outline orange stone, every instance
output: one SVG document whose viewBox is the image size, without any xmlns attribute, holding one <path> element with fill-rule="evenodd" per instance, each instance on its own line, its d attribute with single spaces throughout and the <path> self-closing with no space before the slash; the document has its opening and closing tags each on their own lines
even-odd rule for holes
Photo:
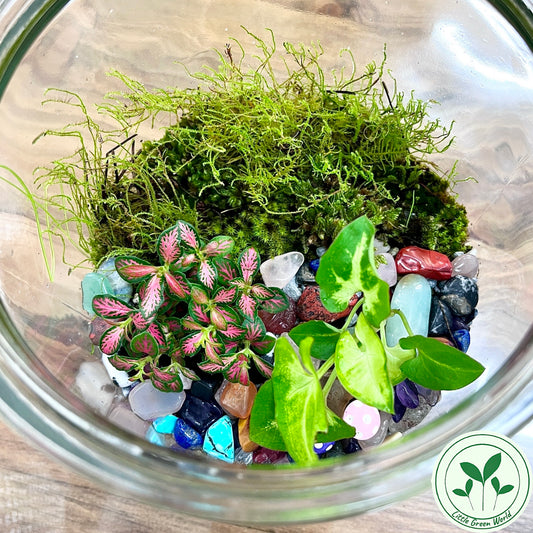
<svg viewBox="0 0 533 533">
<path fill-rule="evenodd" d="M 455 347 L 454 343 L 449 339 L 445 337 L 431 337 L 434 339 L 439 341 L 444 344 L 454 347 Z"/>
<path fill-rule="evenodd" d="M 228 382 L 225 386 L 220 397 L 219 404 L 227 413 L 241 419 L 249 417 L 257 392 L 256 386 L 251 381 L 247 386 L 237 383 Z"/>
<path fill-rule="evenodd" d="M 240 419 L 238 422 L 238 431 L 239 443 L 241 447 L 244 452 L 252 452 L 257 449 L 259 445 L 251 440 L 249 434 L 249 418 L 244 419 Z"/>
</svg>

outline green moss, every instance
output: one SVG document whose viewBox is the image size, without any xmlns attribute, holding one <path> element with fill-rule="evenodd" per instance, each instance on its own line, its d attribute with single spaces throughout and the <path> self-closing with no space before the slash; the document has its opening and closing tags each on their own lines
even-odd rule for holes
<svg viewBox="0 0 533 533">
<path fill-rule="evenodd" d="M 246 71 L 244 52 L 236 40 L 233 44 L 241 50 L 219 55 L 220 70 L 208 70 L 190 76 L 201 87 L 151 91 L 122 73 L 111 73 L 125 83 L 125 92 L 110 94 L 97 110 L 118 123 L 118 127 L 106 132 L 91 119 L 80 98 L 74 101 L 85 117 L 82 130 L 79 124 L 48 134 L 77 136 L 82 144 L 72 159 L 57 162 L 37 180 L 47 188 L 59 184 L 75 191 L 67 203 L 62 195 L 48 197 L 82 227 L 80 246 L 94 264 L 117 249 L 148 255 L 158 234 L 179 219 L 188 220 L 207 236 L 225 234 L 234 237 L 238 246 L 253 245 L 266 257 L 296 249 L 304 252 L 312 245 L 328 245 L 345 225 L 365 213 L 376 226 L 381 237 L 395 245 L 414 244 L 448 253 L 464 248 L 467 224 L 465 212 L 450 193 L 454 177 L 433 169 L 427 159 L 432 153 L 445 151 L 451 142 L 450 130 L 427 117 L 429 104 L 395 91 L 394 79 L 387 80 L 394 92 L 387 91 L 385 61 L 369 64 L 361 75 L 356 71 L 354 59 L 349 51 L 341 51 L 348 68 L 335 74 L 329 84 L 319 62 L 323 51 L 319 45 L 308 47 L 285 43 L 278 52 L 273 35 L 269 44 L 255 36 L 258 65 Z M 161 113 L 168 117 L 170 125 L 161 138 L 144 142 L 140 148 L 133 143 L 140 123 L 156 119 Z M 286 74 L 274 75 L 274 63 L 285 64 Z"/>
</svg>

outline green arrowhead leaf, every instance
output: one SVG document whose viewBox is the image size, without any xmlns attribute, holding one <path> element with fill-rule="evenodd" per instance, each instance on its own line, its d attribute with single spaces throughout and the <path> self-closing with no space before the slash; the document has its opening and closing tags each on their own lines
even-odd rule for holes
<svg viewBox="0 0 533 533">
<path fill-rule="evenodd" d="M 347 438 L 351 438 L 355 436 L 355 428 L 347 423 L 328 408 L 326 408 L 326 412 L 328 423 L 328 429 L 326 433 L 317 433 L 316 441 L 322 443 L 327 442 L 331 442 Z"/>
<path fill-rule="evenodd" d="M 308 321 L 298 325 L 290 331 L 289 336 L 299 345 L 306 337 L 312 337 L 314 341 L 311 347 L 311 356 L 321 360 L 326 360 L 334 354 L 336 345 L 341 332 L 340 330 L 322 321 Z"/>
<path fill-rule="evenodd" d="M 366 216 L 362 216 L 351 223 L 342 230 L 322 258 L 316 276 L 316 280 L 320 287 L 321 298 L 324 305 L 330 312 L 342 312 L 348 307 L 350 300 L 356 292 L 361 291 L 365 294 L 363 309 L 370 323 L 376 327 L 390 314 L 389 291 L 388 285 L 378 277 L 375 265 L 374 254 L 374 239 L 375 228 Z"/>
<path fill-rule="evenodd" d="M 282 337 L 277 340 L 275 351 L 275 362 L 272 378 L 275 406 L 275 416 L 288 451 L 296 462 L 303 465 L 309 465 L 318 461 L 317 455 L 312 451 L 317 432 L 326 432 L 328 428 L 328 422 L 324 398 L 318 377 L 312 365 L 310 353 L 313 340 L 309 338 L 303 340 L 300 344 L 300 358 L 287 338 Z"/>
<path fill-rule="evenodd" d="M 265 382 L 259 389 L 254 402 L 250 416 L 249 436 L 252 441 L 266 448 L 281 451 L 288 451 L 278 426 L 275 416 L 275 406 L 273 384 L 271 379 Z"/>
<path fill-rule="evenodd" d="M 437 340 L 418 335 L 400 339 L 399 344 L 402 349 L 418 349 L 418 356 L 403 363 L 400 368 L 406 377 L 423 386 L 435 390 L 455 390 L 463 387 L 471 383 L 481 375 L 485 369 L 481 364 L 464 353 Z"/>
<path fill-rule="evenodd" d="M 412 349 L 406 350 L 401 348 L 399 344 L 393 347 L 387 346 L 386 342 L 383 342 L 383 347 L 385 351 L 387 359 L 387 369 L 390 381 L 393 386 L 396 385 L 406 378 L 401 370 L 401 365 L 412 358 L 416 357 L 416 350 Z M 383 335 L 382 338 L 386 338 Z"/>
<path fill-rule="evenodd" d="M 394 394 L 387 370 L 387 360 L 383 346 L 378 336 L 365 318 L 365 314 L 361 312 L 355 327 L 355 333 L 357 340 L 347 331 L 342 333 L 337 344 L 335 356 L 335 361 L 338 378 L 347 391 L 364 403 L 390 413 L 394 413 Z"/>
</svg>

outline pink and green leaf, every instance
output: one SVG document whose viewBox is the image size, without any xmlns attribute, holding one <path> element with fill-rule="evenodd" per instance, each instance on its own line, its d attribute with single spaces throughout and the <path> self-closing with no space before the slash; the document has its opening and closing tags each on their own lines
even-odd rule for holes
<svg viewBox="0 0 533 533">
<path fill-rule="evenodd" d="M 181 332 L 183 329 L 183 327 L 180 319 L 175 317 L 169 317 L 171 318 L 166 318 L 164 322 L 169 331 L 173 333 Z"/>
<path fill-rule="evenodd" d="M 215 308 L 211 310 L 210 315 L 210 321 L 214 326 L 217 330 L 222 330 L 226 329 L 228 325 L 223 313 L 221 313 L 219 309 Z"/>
<path fill-rule="evenodd" d="M 203 259 L 205 260 L 200 261 L 198 268 L 198 278 L 201 283 L 205 286 L 211 289 L 214 287 L 215 281 L 217 277 L 217 271 L 212 261 L 207 260 Z"/>
<path fill-rule="evenodd" d="M 131 313 L 131 318 L 134 325 L 137 330 L 143 330 L 147 329 L 151 322 L 151 321 L 144 318 L 140 312 L 136 312 L 132 314 Z"/>
<path fill-rule="evenodd" d="M 146 318 L 152 317 L 161 306 L 164 300 L 163 283 L 162 279 L 155 275 L 148 280 L 144 286 L 143 296 L 141 301 L 140 308 L 142 315 Z"/>
<path fill-rule="evenodd" d="M 204 306 L 194 302 L 189 303 L 189 311 L 190 317 L 194 321 L 203 325 L 206 325 L 210 323 L 210 319 L 207 313 L 207 308 Z"/>
<path fill-rule="evenodd" d="M 181 392 L 183 389 L 183 384 L 180 376 L 178 372 L 172 371 L 169 369 L 162 369 L 153 364 L 151 366 L 152 373 L 150 377 L 154 387 L 164 392 Z"/>
<path fill-rule="evenodd" d="M 220 343 L 214 342 L 207 342 L 205 346 L 205 358 L 211 361 L 216 362 L 221 361 L 220 357 L 222 346 Z"/>
<path fill-rule="evenodd" d="M 158 240 L 157 246 L 158 254 L 163 262 L 168 265 L 175 263 L 179 259 L 181 252 L 179 245 L 180 232 L 177 225 L 162 232 Z"/>
<path fill-rule="evenodd" d="M 157 356 L 159 352 L 159 348 L 158 344 L 156 340 L 147 330 L 141 332 L 134 336 L 130 342 L 130 347 L 132 351 L 138 354 L 143 354 L 147 356 L 153 357 Z"/>
<path fill-rule="evenodd" d="M 254 341 L 250 345 L 252 349 L 253 347 L 253 351 L 261 355 L 269 353 L 274 347 L 276 342 L 275 338 L 269 335 L 265 335 L 262 340 Z"/>
<path fill-rule="evenodd" d="M 266 329 L 263 322 L 259 317 L 255 316 L 252 320 L 246 320 L 243 325 L 246 331 L 244 339 L 251 342 L 257 341 L 263 338 L 266 332 Z"/>
<path fill-rule="evenodd" d="M 198 350 L 200 349 L 203 336 L 203 332 L 196 332 L 198 333 L 193 333 L 186 336 L 181 339 L 181 345 L 182 351 L 185 356 L 191 356 L 197 353 Z"/>
<path fill-rule="evenodd" d="M 240 272 L 246 283 L 251 283 L 252 279 L 259 269 L 260 263 L 260 258 L 257 252 L 254 248 L 249 248 L 240 254 L 238 262 Z"/>
<path fill-rule="evenodd" d="M 273 295 L 268 299 L 261 301 L 261 308 L 265 311 L 272 314 L 280 312 L 285 310 L 289 307 L 289 302 L 288 298 L 285 294 L 281 289 L 273 288 L 272 287 L 268 289 L 273 292 Z"/>
<path fill-rule="evenodd" d="M 167 346 L 165 334 L 160 324 L 156 322 L 152 322 L 146 331 L 152 336 L 157 343 L 159 348 L 163 348 Z"/>
<path fill-rule="evenodd" d="M 245 329 L 236 325 L 232 324 L 229 324 L 227 328 L 224 330 L 220 330 L 220 334 L 227 338 L 235 340 L 238 339 L 242 339 L 245 333 Z"/>
<path fill-rule="evenodd" d="M 135 309 L 113 295 L 98 295 L 93 298 L 92 305 L 95 314 L 103 318 L 114 319 L 125 318 Z"/>
<path fill-rule="evenodd" d="M 262 284 L 256 284 L 251 287 L 251 294 L 257 299 L 263 300 L 272 298 L 276 295 L 275 288 L 270 287 L 270 288 Z"/>
<path fill-rule="evenodd" d="M 250 296 L 246 294 L 241 294 L 238 300 L 238 306 L 241 311 L 246 317 L 251 318 L 254 316 L 256 309 L 256 301 Z"/>
<path fill-rule="evenodd" d="M 237 291 L 236 287 L 232 287 L 228 288 L 221 288 L 217 290 L 213 299 L 217 303 L 223 303 L 230 304 L 234 299 Z"/>
<path fill-rule="evenodd" d="M 171 295 L 175 296 L 181 299 L 185 299 L 190 292 L 189 286 L 184 276 L 180 274 L 173 274 L 169 272 L 165 272 L 164 277 L 167 286 Z"/>
<path fill-rule="evenodd" d="M 198 367 L 203 371 L 210 373 L 218 373 L 223 371 L 224 369 L 224 364 L 220 362 L 215 362 L 208 360 L 204 360 L 198 364 Z"/>
<path fill-rule="evenodd" d="M 115 259 L 115 267 L 120 276 L 126 281 L 130 283 L 138 283 L 157 273 L 157 267 L 149 264 L 148 262 L 133 256 L 120 256 Z"/>
<path fill-rule="evenodd" d="M 188 247 L 193 250 L 197 250 L 201 247 L 201 243 L 199 238 L 194 227 L 187 223 L 183 221 L 179 221 L 177 225 L 178 225 L 180 234 L 180 240 Z"/>
<path fill-rule="evenodd" d="M 232 250 L 234 246 L 234 241 L 231 237 L 223 236 L 218 236 L 211 240 L 203 249 L 203 253 L 208 257 L 214 257 L 219 256 L 224 257 L 228 255 Z"/>
<path fill-rule="evenodd" d="M 220 278 L 223 282 L 227 282 L 231 281 L 237 277 L 238 273 L 237 268 L 231 260 L 227 259 L 217 259 L 216 263 Z"/>
<path fill-rule="evenodd" d="M 117 355 L 113 355 L 108 358 L 108 360 L 116 369 L 128 372 L 129 371 L 136 366 L 136 359 L 131 359 Z"/>
<path fill-rule="evenodd" d="M 232 357 L 226 366 L 223 372 L 226 379 L 231 382 L 235 383 L 239 383 L 245 386 L 249 385 L 249 375 L 248 377 L 249 362 L 248 357 L 242 352 L 240 352 Z"/>
<path fill-rule="evenodd" d="M 200 286 L 195 284 L 190 284 L 190 294 L 191 298 L 195 303 L 200 304 L 206 304 L 209 302 L 209 298 L 204 288 Z"/>
<path fill-rule="evenodd" d="M 264 377 L 269 378 L 272 376 L 273 366 L 264 360 L 260 357 L 254 354 L 253 359 L 254 363 L 256 367 Z"/>
<path fill-rule="evenodd" d="M 119 350 L 122 345 L 125 335 L 125 328 L 118 326 L 113 326 L 106 331 L 102 336 L 100 342 L 100 348 L 103 353 L 107 355 L 113 355 Z"/>
</svg>

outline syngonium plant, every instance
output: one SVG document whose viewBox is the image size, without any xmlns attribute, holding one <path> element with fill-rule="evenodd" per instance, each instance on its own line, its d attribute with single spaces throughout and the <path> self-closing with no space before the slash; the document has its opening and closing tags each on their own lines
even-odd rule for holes
<svg viewBox="0 0 533 533">
<path fill-rule="evenodd" d="M 272 366 L 260 357 L 272 349 L 275 339 L 267 334 L 263 323 L 256 313 L 260 308 L 272 313 L 287 309 L 288 299 L 280 289 L 267 287 L 254 281 L 260 265 L 260 258 L 254 248 L 245 249 L 235 260 L 232 256 L 234 242 L 230 237 L 218 236 L 205 244 L 191 225 L 179 220 L 173 227 L 167 229 L 159 236 L 156 249 L 160 264 L 154 265 L 134 256 L 119 256 L 115 258 L 115 266 L 120 276 L 134 286 L 139 304 L 127 303 L 110 294 L 98 295 L 93 298 L 93 309 L 96 315 L 108 322 L 109 326 L 101 337 L 100 348 L 116 368 L 129 372 L 132 380 L 150 378 L 155 387 L 166 392 L 177 392 L 183 389 L 182 377 L 198 379 L 194 371 L 187 367 L 185 358 L 202 352 L 202 359 L 198 366 L 208 372 L 221 372 L 228 381 L 247 385 L 249 381 L 248 371 L 252 362 L 265 377 L 271 376 Z"/>
</svg>

